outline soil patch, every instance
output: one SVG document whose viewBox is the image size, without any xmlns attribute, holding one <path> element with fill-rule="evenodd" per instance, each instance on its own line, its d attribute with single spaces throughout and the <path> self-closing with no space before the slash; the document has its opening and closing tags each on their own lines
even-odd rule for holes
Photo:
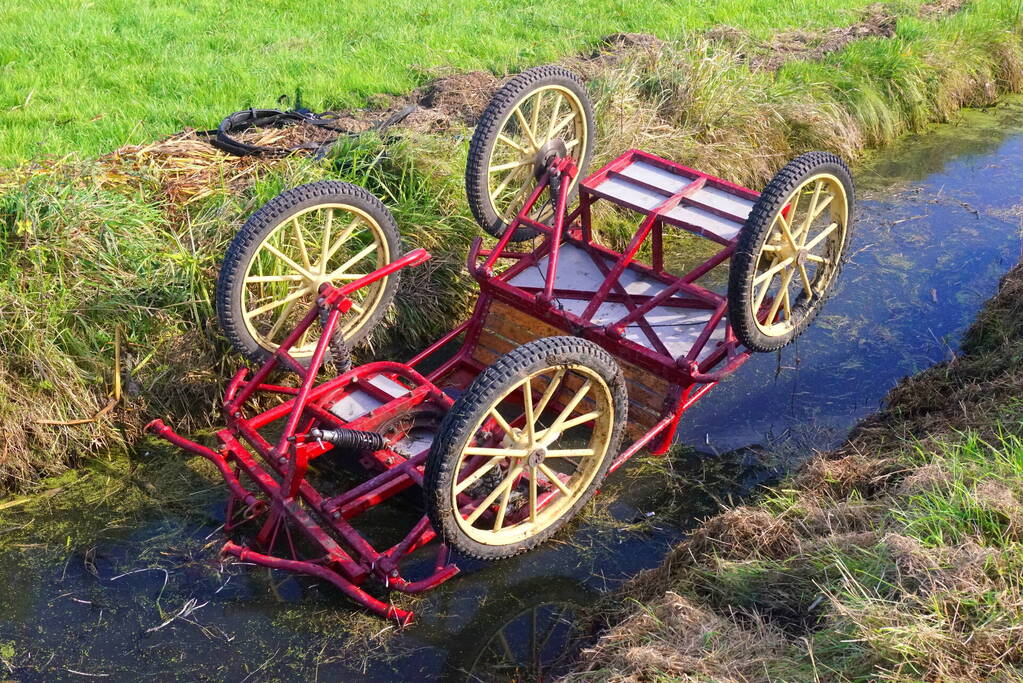
<svg viewBox="0 0 1023 683">
<path fill-rule="evenodd" d="M 707 37 L 730 47 L 755 70 L 776 71 L 789 61 L 803 60 L 818 61 L 831 53 L 839 51 L 854 41 L 872 37 L 892 38 L 895 34 L 897 18 L 884 4 L 874 4 L 865 9 L 860 20 L 852 25 L 824 30 L 797 30 L 782 32 L 767 42 L 754 41 L 746 32 L 727 26 L 712 29 L 707 33 Z"/>
</svg>

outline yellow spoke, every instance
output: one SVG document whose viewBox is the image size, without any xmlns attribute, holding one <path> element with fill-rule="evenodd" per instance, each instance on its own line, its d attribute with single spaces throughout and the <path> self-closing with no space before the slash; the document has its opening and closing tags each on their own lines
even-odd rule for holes
<svg viewBox="0 0 1023 683">
<path fill-rule="evenodd" d="M 555 126 L 551 131 L 548 139 L 552 138 L 556 135 L 576 117 L 577 113 L 573 110 L 569 115 Z"/>
<path fill-rule="evenodd" d="M 579 144 L 580 140 L 579 139 L 575 139 L 565 143 L 566 150 L 570 150 Z"/>
<path fill-rule="evenodd" d="M 495 190 L 491 194 L 491 201 L 496 202 L 497 198 L 500 194 L 508 185 L 511 181 L 513 179 L 520 174 L 520 169 L 517 169 L 506 175 L 505 177 Z"/>
<path fill-rule="evenodd" d="M 310 280 L 315 279 L 312 273 L 308 271 L 282 252 L 269 242 L 264 242 L 262 246 L 280 259 L 291 268 L 305 277 Z"/>
<path fill-rule="evenodd" d="M 820 233 L 816 236 L 812 242 L 805 244 L 804 248 L 807 250 L 811 250 L 815 247 L 822 241 L 832 232 L 838 227 L 838 223 L 832 223 Z"/>
<path fill-rule="evenodd" d="M 782 291 L 783 301 L 783 307 L 787 321 L 792 322 L 792 316 L 790 296 L 790 291 L 787 287 Z"/>
<path fill-rule="evenodd" d="M 499 531 L 503 524 L 512 488 L 508 487 L 505 491 L 498 506 L 498 511 L 495 517 L 494 524 L 492 530 L 496 532 Z"/>
<path fill-rule="evenodd" d="M 779 292 L 774 301 L 766 319 L 767 324 L 772 324 L 778 312 L 779 308 L 783 302 L 783 293 L 787 293 L 788 287 L 795 271 L 794 269 L 790 269 L 782 276 L 781 285 Z"/>
<path fill-rule="evenodd" d="M 562 380 L 566 372 L 566 368 L 560 368 L 550 381 L 535 410 L 536 417 L 540 417 L 551 399 L 559 387 Z"/>
<path fill-rule="evenodd" d="M 756 297 L 752 309 L 754 314 L 759 311 L 768 292 L 773 281 L 773 277 L 766 282 L 760 292 Z"/>
<path fill-rule="evenodd" d="M 490 457 L 523 457 L 527 456 L 529 451 L 525 449 L 503 448 L 488 447 L 468 446 L 463 451 L 465 455 L 472 455 Z"/>
<path fill-rule="evenodd" d="M 531 128 L 535 133 L 539 133 L 539 115 L 542 108 L 543 95 L 543 91 L 539 91 L 535 97 L 532 109 L 531 124 Z"/>
<path fill-rule="evenodd" d="M 529 510 L 530 520 L 533 524 L 536 522 L 537 512 L 537 491 L 536 468 L 531 468 L 529 480 Z"/>
<path fill-rule="evenodd" d="M 808 235 L 810 226 L 814 220 L 821 215 L 826 208 L 831 204 L 835 197 L 835 195 L 831 194 L 819 205 L 817 207 L 815 212 L 810 219 L 810 223 L 808 223 L 805 232 L 804 230 L 804 235 Z"/>
<path fill-rule="evenodd" d="M 374 242 L 363 249 L 357 254 L 333 271 L 327 276 L 327 280 L 332 280 L 342 274 L 350 267 L 358 262 L 377 249 L 377 244 Z"/>
<path fill-rule="evenodd" d="M 297 300 L 291 300 L 281 312 L 271 329 L 265 337 L 267 341 L 272 342 L 277 333 L 278 333 L 286 320 L 288 315 L 293 308 Z"/>
<path fill-rule="evenodd" d="M 579 449 L 566 449 L 548 450 L 546 453 L 546 457 L 587 457 L 595 455 L 596 453 L 595 449 L 585 448 Z"/>
<path fill-rule="evenodd" d="M 549 434 L 559 432 L 562 425 L 568 418 L 589 391 L 592 385 L 592 380 L 587 379 L 555 420 L 553 424 L 547 429 L 545 433 Z"/>
<path fill-rule="evenodd" d="M 306 247 L 304 237 L 303 237 L 297 217 L 292 219 L 292 225 L 294 230 L 296 241 L 297 239 L 299 245 L 303 263 L 308 270 L 312 268 Z"/>
<path fill-rule="evenodd" d="M 780 213 L 779 213 L 777 217 L 783 236 L 788 241 L 790 246 L 793 250 L 797 249 L 795 239 L 791 231 L 791 227 L 787 219 Z"/>
<path fill-rule="evenodd" d="M 511 199 L 507 210 L 514 210 L 517 214 L 517 209 L 513 209 L 518 203 L 520 206 L 525 203 L 523 197 L 528 196 L 529 192 L 532 188 L 532 176 L 527 174 L 526 181 L 516 192 Z M 523 199 L 522 203 L 519 204 L 519 199 Z"/>
<path fill-rule="evenodd" d="M 805 242 L 805 237 L 816 214 L 816 210 L 823 185 L 823 180 L 818 180 L 815 186 L 814 192 L 808 212 L 807 216 L 799 230 L 796 234 L 797 237 L 804 236 L 803 242 Z"/>
<path fill-rule="evenodd" d="M 525 147 L 519 144 L 507 136 L 502 133 L 498 135 L 497 140 L 502 142 L 525 154 L 531 154 L 531 151 Z"/>
<path fill-rule="evenodd" d="M 505 488 L 511 488 L 518 476 L 524 468 L 524 466 L 519 466 L 514 471 L 510 471 L 507 476 L 476 508 L 466 519 L 471 526 L 482 513 L 492 505 L 499 496 L 503 493 Z"/>
<path fill-rule="evenodd" d="M 539 149 L 540 145 L 538 145 L 535 137 L 519 107 L 521 106 L 517 106 L 514 111 L 514 113 L 524 131 L 529 139 L 534 151 Z"/>
<path fill-rule="evenodd" d="M 306 345 L 306 340 L 308 336 L 310 330 L 312 326 L 311 325 L 305 329 L 296 344 L 296 349 L 303 349 Z"/>
<path fill-rule="evenodd" d="M 330 248 L 324 252 L 325 255 L 322 259 L 320 266 L 325 272 L 326 266 L 340 247 L 348 240 L 360 222 L 359 218 L 355 218 L 341 233 Z"/>
<path fill-rule="evenodd" d="M 807 253 L 806 258 L 811 261 L 827 265 L 831 265 L 831 261 L 829 259 L 813 254 Z"/>
<path fill-rule="evenodd" d="M 516 435 L 513 429 L 503 416 L 498 413 L 496 409 L 492 408 L 489 414 L 506 434 L 510 437 L 514 439 Z"/>
<path fill-rule="evenodd" d="M 523 384 L 523 397 L 525 413 L 526 432 L 530 449 L 535 443 L 535 419 L 532 393 L 531 380 L 527 378 Z"/>
<path fill-rule="evenodd" d="M 753 281 L 754 286 L 767 279 L 768 280 L 773 277 L 776 273 L 782 270 L 792 263 L 794 259 L 790 257 L 774 264 L 766 271 L 755 277 Z"/>
<path fill-rule="evenodd" d="M 585 414 L 566 421 L 561 425 L 561 429 L 563 432 L 576 426 L 593 420 L 601 416 L 601 411 L 592 411 Z"/>
<path fill-rule="evenodd" d="M 362 273 L 344 273 L 333 278 L 333 280 L 350 281 L 354 281 L 366 276 L 368 274 Z"/>
<path fill-rule="evenodd" d="M 809 299 L 812 299 L 814 295 L 810 279 L 804 263 L 798 264 L 799 273 L 804 285 L 804 290 L 807 294 Z"/>
<path fill-rule="evenodd" d="M 325 274 L 327 269 L 329 258 L 328 254 L 334 214 L 333 208 L 328 208 L 325 222 L 324 231 L 321 243 L 321 260 L 319 264 L 319 273 L 321 276 Z"/>
<path fill-rule="evenodd" d="M 534 160 L 531 158 L 521 160 L 490 167 L 489 173 L 493 173 L 516 168 L 533 164 Z"/>
<path fill-rule="evenodd" d="M 802 186 L 795 194 L 790 205 L 790 209 L 787 220 L 781 212 L 778 217 L 786 221 L 786 226 L 790 228 L 797 215 L 798 206 L 802 196 Z M 794 249 L 795 244 L 792 244 Z"/>
<path fill-rule="evenodd" d="M 774 245 L 765 243 L 762 248 L 762 251 L 771 253 L 772 252 L 777 252 L 781 250 L 780 245 Z"/>
<path fill-rule="evenodd" d="M 365 309 L 361 306 L 353 301 L 351 304 L 350 309 L 354 311 L 359 314 L 365 313 Z"/>
<path fill-rule="evenodd" d="M 296 300 L 311 291 L 306 287 L 302 287 L 286 297 L 280 300 L 270 303 L 248 312 L 244 313 L 244 316 L 249 319 L 268 311 Z"/>
<path fill-rule="evenodd" d="M 564 98 L 561 96 L 556 94 L 554 108 L 546 136 L 546 140 L 551 140 L 554 135 L 555 122 L 560 114 L 562 102 Z"/>
<path fill-rule="evenodd" d="M 307 278 L 301 275 L 295 274 L 293 275 L 279 275 L 257 276 L 252 276 L 245 278 L 244 283 L 247 284 L 261 283 L 282 282 L 292 282 L 303 281 Z"/>
<path fill-rule="evenodd" d="M 571 496 L 572 492 L 564 484 L 557 475 L 557 473 L 553 471 L 544 464 L 543 463 L 539 463 L 538 467 L 543 474 L 566 496 Z"/>
<path fill-rule="evenodd" d="M 500 464 L 500 460 L 495 459 L 487 462 L 479 467 L 457 484 L 454 489 L 454 495 L 458 495 L 488 473 L 496 466 Z"/>
</svg>

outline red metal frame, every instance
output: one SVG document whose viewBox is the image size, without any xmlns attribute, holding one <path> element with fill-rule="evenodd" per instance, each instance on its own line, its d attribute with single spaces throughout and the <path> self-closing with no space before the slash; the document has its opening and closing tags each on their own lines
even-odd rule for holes
<svg viewBox="0 0 1023 683">
<path fill-rule="evenodd" d="M 228 541 L 223 552 L 255 564 L 307 574 L 330 582 L 364 607 L 406 625 L 414 615 L 372 596 L 361 586 L 371 577 L 391 589 L 413 594 L 434 587 L 459 572 L 444 544 L 438 543 L 431 573 L 415 581 L 402 575 L 401 560 L 437 538 L 424 514 L 399 542 L 381 552 L 352 523 L 360 514 L 411 487 L 422 486 L 427 451 L 412 455 L 397 448 L 400 432 L 389 439 L 386 447 L 359 460 L 374 476 L 351 489 L 331 495 L 318 490 L 308 478 L 310 463 L 334 447 L 309 438 L 313 425 L 373 431 L 399 417 L 423 410 L 444 414 L 454 401 L 442 388 L 453 386 L 463 390 L 483 368 L 473 356 L 492 301 L 500 301 L 565 332 L 592 340 L 620 359 L 671 382 L 658 422 L 615 457 L 613 471 L 644 447 L 658 455 L 670 448 L 682 414 L 749 356 L 726 323 L 724 339 L 704 355 L 712 333 L 726 314 L 726 297 L 696 283 L 699 279 L 731 256 L 735 242 L 723 243 L 719 252 L 688 274 L 679 278 L 664 270 L 662 236 L 667 212 L 707 183 L 754 200 L 754 192 L 637 151 L 629 151 L 580 184 L 580 205 L 569 214 L 565 203 L 577 170 L 571 158 L 555 159 L 493 249 L 483 249 L 481 238 L 472 243 L 467 267 L 481 289 L 472 317 L 406 363 L 372 362 L 317 384 L 330 338 L 355 291 L 399 270 L 425 262 L 430 255 L 421 248 L 342 288 L 324 284 L 318 301 L 269 359 L 253 373 L 243 367 L 228 383 L 223 406 L 226 427 L 216 434 L 221 446 L 216 451 L 181 436 L 156 419 L 146 429 L 216 464 L 230 491 L 225 530 L 248 524 L 260 527 L 251 547 Z M 621 254 L 594 242 L 590 221 L 593 204 L 607 198 L 594 188 L 637 158 L 696 180 L 651 211 L 628 207 L 646 214 L 627 249 Z M 643 317 L 658 305 L 711 311 L 711 318 L 686 356 L 674 358 Z M 568 244 L 586 251 L 605 277 L 597 291 L 577 291 L 555 287 L 561 247 Z M 311 325 L 319 323 L 322 310 L 328 311 L 323 333 L 306 369 L 288 351 Z M 551 179 L 560 190 L 552 225 L 540 223 L 528 217 Z M 330 409 L 358 391 L 377 405 L 353 419 L 344 420 Z M 654 296 L 630 294 L 620 281 L 627 269 L 667 287 Z M 539 243 L 530 253 L 508 251 L 511 234 L 526 225 L 543 234 Z M 544 288 L 519 287 L 509 282 L 519 273 L 538 264 L 548 257 Z M 629 313 L 609 325 L 590 322 L 602 302 L 622 303 Z M 461 336 L 461 347 L 426 377 L 415 369 Z M 280 367 L 299 375 L 299 386 L 269 383 L 272 372 Z M 577 316 L 553 304 L 569 298 L 591 302 Z M 628 325 L 639 325 L 653 349 L 623 336 Z M 652 266 L 635 261 L 646 239 L 652 239 Z M 255 398 L 276 397 L 277 405 L 257 411 Z M 512 264 L 498 273 L 498 264 Z"/>
</svg>

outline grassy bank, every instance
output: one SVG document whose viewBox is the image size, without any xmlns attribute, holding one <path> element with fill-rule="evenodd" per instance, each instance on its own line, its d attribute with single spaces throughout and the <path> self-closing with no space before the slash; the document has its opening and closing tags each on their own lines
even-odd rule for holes
<svg viewBox="0 0 1023 683">
<path fill-rule="evenodd" d="M 531 2 L 454 0 L 442 3 L 372 0 L 355 3 L 244 2 L 226 3 L 198 0 L 173 5 L 145 0 L 97 2 L 30 0 L 0 5 L 0 21 L 6 39 L 0 49 L 0 168 L 45 155 L 74 153 L 85 159 L 126 144 L 140 144 L 190 126 L 213 127 L 227 113 L 251 106 L 270 106 L 281 96 L 302 92 L 304 104 L 318 110 L 362 105 L 377 93 L 402 94 L 425 81 L 435 69 L 484 69 L 502 74 L 559 58 L 593 43 L 600 36 L 619 31 L 642 31 L 676 39 L 686 32 L 728 23 L 768 40 L 776 31 L 795 27 L 814 29 L 850 24 L 872 0 L 792 2 L 773 0 L 757 2 L 755 9 L 738 0 L 700 0 L 683 4 L 662 0 L 627 4 L 595 0 L 568 3 L 545 0 Z M 900 0 L 903 7 L 916 8 L 923 0 Z"/>
<path fill-rule="evenodd" d="M 214 326 L 210 291 L 224 246 L 247 215 L 283 188 L 314 179 L 337 178 L 365 185 L 392 207 L 408 244 L 427 247 L 436 255 L 429 268 L 408 277 L 391 324 L 381 328 L 373 349 L 388 353 L 422 344 L 461 316 L 473 290 L 461 272 L 466 246 L 479 231 L 467 215 L 461 180 L 467 133 L 497 79 L 447 80 L 419 92 L 422 109 L 385 140 L 370 135 L 341 145 L 326 163 L 300 159 L 262 161 L 229 157 L 186 135 L 92 159 L 51 159 L 21 166 L 0 176 L 0 469 L 4 486 L 27 487 L 41 474 L 54 474 L 83 455 L 133 445 L 140 425 L 153 415 L 167 415 L 187 433 L 206 427 L 224 375 L 234 362 Z M 913 4 L 873 10 L 851 30 L 789 32 L 779 38 L 784 58 L 778 67 L 779 46 L 752 32 L 733 30 L 687 35 L 673 42 L 633 39 L 604 46 L 594 55 L 563 60 L 586 75 L 598 108 L 599 162 L 630 145 L 640 147 L 757 188 L 791 156 L 811 148 L 831 149 L 851 159 L 929 121 L 948 120 L 961 106 L 990 104 L 999 94 L 1023 88 L 1023 25 L 1016 2 L 972 3 L 956 13 L 920 15 Z M 120 358 L 122 397 L 113 405 L 115 356 Z M 611 243 L 620 238 L 613 230 L 604 235 Z"/>
<path fill-rule="evenodd" d="M 766 494 L 758 503 L 729 510 L 707 521 L 670 554 L 661 568 L 637 577 L 607 618 L 614 624 L 585 656 L 573 678 L 759 681 L 952 680 L 1019 680 L 1023 673 L 1023 641 L 1018 636 L 1023 617 L 1023 402 L 1023 265 L 1010 272 L 965 339 L 961 357 L 902 382 L 889 396 L 886 410 L 862 424 L 844 448 L 813 460 L 795 477 Z"/>
</svg>

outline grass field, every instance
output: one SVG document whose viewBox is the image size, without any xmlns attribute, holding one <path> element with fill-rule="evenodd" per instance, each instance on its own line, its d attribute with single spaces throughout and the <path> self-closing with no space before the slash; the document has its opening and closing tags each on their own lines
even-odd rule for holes
<svg viewBox="0 0 1023 683">
<path fill-rule="evenodd" d="M 0 3 L 0 168 L 44 155 L 76 154 L 88 158 L 126 144 L 138 144 L 188 127 L 211 128 L 226 114 L 250 106 L 274 106 L 279 96 L 301 92 L 303 104 L 315 110 L 361 106 L 375 93 L 403 93 L 426 80 L 433 69 L 488 69 L 500 75 L 556 59 L 591 45 L 601 36 L 616 32 L 649 32 L 668 39 L 721 24 L 739 27 L 766 41 L 780 29 L 840 26 L 854 22 L 860 10 L 875 0 L 762 1 L 718 0 L 624 2 L 620 0 L 530 0 L 453 0 L 429 3 L 387 0 L 333 3 L 190 0 L 176 4 L 146 0 L 60 1 L 25 0 Z M 907 9 L 919 5 L 919 0 L 900 0 L 896 5 Z"/>
</svg>

